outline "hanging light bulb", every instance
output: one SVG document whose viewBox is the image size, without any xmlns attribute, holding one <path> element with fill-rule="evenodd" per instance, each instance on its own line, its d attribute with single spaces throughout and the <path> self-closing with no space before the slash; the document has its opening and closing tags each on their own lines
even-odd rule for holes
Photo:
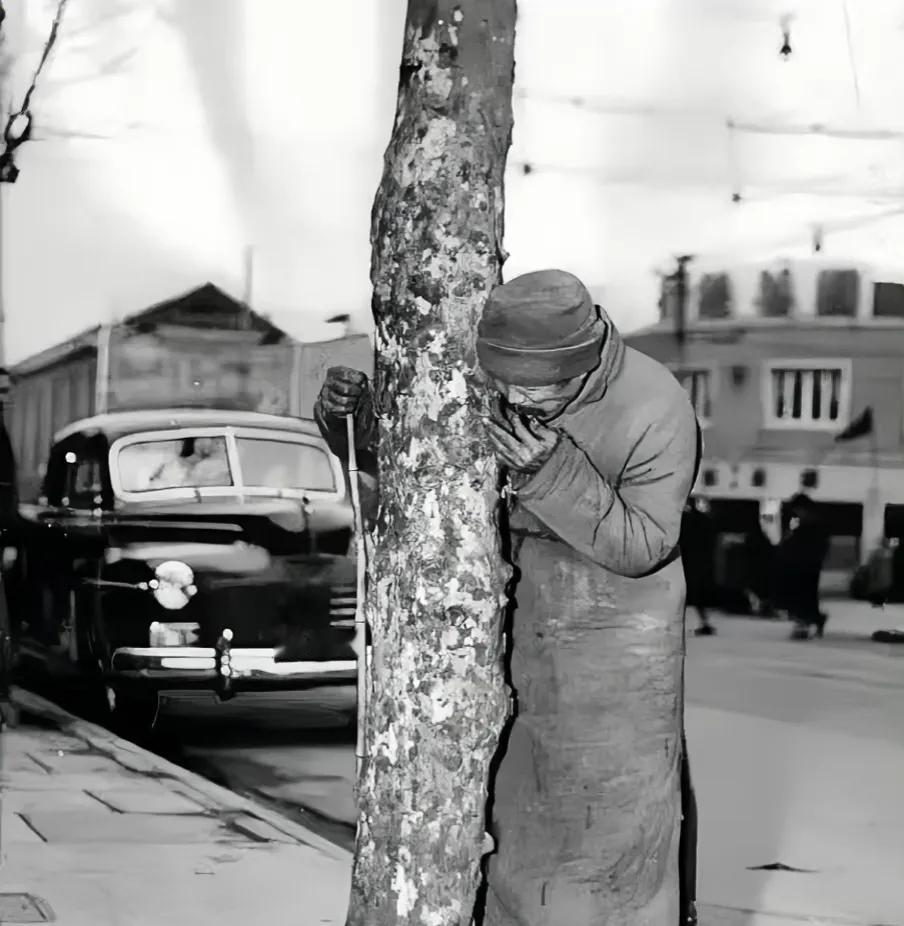
<svg viewBox="0 0 904 926">
<path fill-rule="evenodd" d="M 824 233 L 824 228 L 820 225 L 815 225 L 812 231 L 812 242 L 814 253 L 820 253 L 823 247 Z"/>
<path fill-rule="evenodd" d="M 787 14 L 780 19 L 780 25 L 783 41 L 779 53 L 783 60 L 788 61 L 793 51 L 791 44 L 791 26 L 792 16 Z"/>
</svg>

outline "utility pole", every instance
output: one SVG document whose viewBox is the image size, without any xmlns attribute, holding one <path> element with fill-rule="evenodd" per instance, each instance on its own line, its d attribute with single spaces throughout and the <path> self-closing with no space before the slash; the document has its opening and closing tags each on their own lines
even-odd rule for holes
<svg viewBox="0 0 904 926">
<path fill-rule="evenodd" d="M 683 359 L 687 333 L 687 314 L 688 292 L 687 266 L 694 258 L 689 255 L 683 255 L 676 258 L 677 268 L 673 276 L 675 291 L 675 315 L 674 319 L 676 340 Z"/>
<path fill-rule="evenodd" d="M 243 253 L 244 262 L 243 273 L 243 294 L 242 298 L 243 310 L 240 322 L 240 330 L 252 330 L 252 308 L 254 280 L 254 245 L 247 244 Z"/>
</svg>

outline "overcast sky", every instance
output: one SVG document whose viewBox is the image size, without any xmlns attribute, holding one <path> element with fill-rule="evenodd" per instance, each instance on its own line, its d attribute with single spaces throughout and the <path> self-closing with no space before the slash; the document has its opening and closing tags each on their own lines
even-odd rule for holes
<svg viewBox="0 0 904 926">
<path fill-rule="evenodd" d="M 351 311 L 362 328 L 369 324 L 369 213 L 392 123 L 405 0 L 346 0 L 342 3 L 275 0 L 70 0 L 58 48 L 36 98 L 39 140 L 22 149 L 20 182 L 3 190 L 4 270 L 8 360 L 14 361 L 97 322 L 114 319 L 208 280 L 241 295 L 244 247 L 255 246 L 253 303 L 299 336 L 317 339 L 330 335 L 325 316 Z M 557 265 L 585 278 L 624 329 L 655 318 L 659 269 L 670 269 L 673 255 L 690 252 L 717 262 L 768 255 L 808 253 L 814 224 L 825 225 L 825 253 L 899 263 L 904 247 L 904 109 L 904 6 L 890 0 L 521 0 L 516 52 L 515 132 L 507 182 L 507 275 Z M 17 62 L 14 87 L 29 75 L 56 1 L 24 0 L 25 22 L 19 4 L 9 4 Z M 790 13 L 791 56 L 781 59 L 781 17 Z M 830 135 L 802 131 L 815 124 L 831 129 Z"/>
</svg>

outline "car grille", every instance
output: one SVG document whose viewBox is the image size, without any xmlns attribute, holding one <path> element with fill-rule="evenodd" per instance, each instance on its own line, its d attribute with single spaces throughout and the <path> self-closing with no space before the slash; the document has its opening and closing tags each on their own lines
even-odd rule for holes
<svg viewBox="0 0 904 926">
<path fill-rule="evenodd" d="M 355 584 L 342 584 L 331 586 L 330 609 L 330 625 L 335 628 L 354 628 L 357 599 L 357 590 Z"/>
</svg>

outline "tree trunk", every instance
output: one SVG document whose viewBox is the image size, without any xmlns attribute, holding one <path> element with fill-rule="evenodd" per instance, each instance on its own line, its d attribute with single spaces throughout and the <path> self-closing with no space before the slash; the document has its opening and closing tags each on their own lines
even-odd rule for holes
<svg viewBox="0 0 904 926">
<path fill-rule="evenodd" d="M 497 468 L 478 417 L 487 408 L 474 350 L 476 323 L 489 290 L 499 282 L 503 259 L 503 177 L 511 127 L 515 0 L 409 0 L 395 124 L 373 213 L 373 311 L 376 327 L 381 512 L 372 537 L 366 609 L 373 639 L 366 721 L 370 754 L 358 785 L 359 819 L 348 926 L 467 925 L 471 918 L 484 854 L 489 770 L 510 704 L 503 678 L 501 626 L 509 571 L 501 554 L 497 527 Z"/>
</svg>

